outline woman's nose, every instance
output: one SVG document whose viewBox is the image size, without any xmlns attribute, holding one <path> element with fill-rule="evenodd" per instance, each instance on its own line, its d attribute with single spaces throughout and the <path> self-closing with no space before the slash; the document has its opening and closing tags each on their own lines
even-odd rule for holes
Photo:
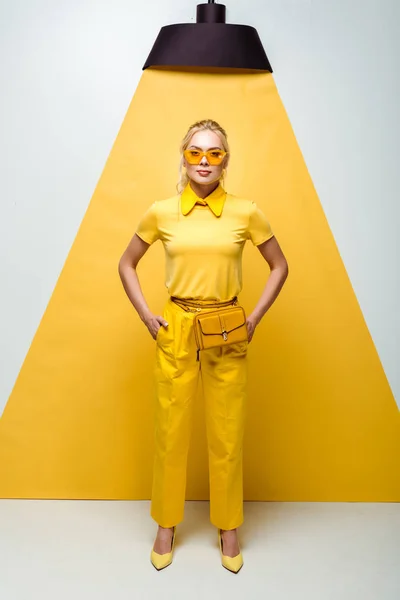
<svg viewBox="0 0 400 600">
<path fill-rule="evenodd" d="M 207 156 L 203 156 L 201 161 L 200 164 L 205 165 L 209 166 L 208 165 L 208 161 L 206 157 Z"/>
</svg>

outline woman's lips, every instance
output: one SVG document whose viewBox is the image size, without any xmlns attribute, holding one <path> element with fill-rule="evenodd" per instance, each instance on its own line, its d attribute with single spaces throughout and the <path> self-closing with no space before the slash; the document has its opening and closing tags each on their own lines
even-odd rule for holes
<svg viewBox="0 0 400 600">
<path fill-rule="evenodd" d="M 208 176 L 211 172 L 212 171 L 202 170 L 198 170 L 196 171 L 200 174 L 199 175 L 204 177 Z"/>
</svg>

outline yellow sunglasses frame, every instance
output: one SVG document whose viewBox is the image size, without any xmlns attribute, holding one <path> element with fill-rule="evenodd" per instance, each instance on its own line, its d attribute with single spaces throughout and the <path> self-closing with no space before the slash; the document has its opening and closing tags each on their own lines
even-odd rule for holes
<svg viewBox="0 0 400 600">
<path fill-rule="evenodd" d="M 215 166 L 220 165 L 228 153 L 222 150 L 216 150 L 223 156 L 216 160 L 211 154 L 216 151 L 215 148 L 213 151 L 212 149 L 205 152 L 197 149 L 186 149 L 183 154 L 188 163 L 192 165 L 199 165 L 204 156 L 206 157 L 209 164 Z M 191 152 L 198 152 L 199 156 L 194 160 L 194 158 L 191 154 Z"/>
</svg>

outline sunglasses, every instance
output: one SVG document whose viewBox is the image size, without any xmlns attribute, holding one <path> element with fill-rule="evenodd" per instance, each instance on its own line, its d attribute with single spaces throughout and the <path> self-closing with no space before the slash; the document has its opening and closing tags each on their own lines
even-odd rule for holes
<svg viewBox="0 0 400 600">
<path fill-rule="evenodd" d="M 209 164 L 212 165 L 220 165 L 223 160 L 227 154 L 227 152 L 218 149 L 214 149 L 204 152 L 200 150 L 196 149 L 188 149 L 183 152 L 185 158 L 189 164 L 194 165 L 199 165 L 204 156 L 206 157 Z"/>
</svg>

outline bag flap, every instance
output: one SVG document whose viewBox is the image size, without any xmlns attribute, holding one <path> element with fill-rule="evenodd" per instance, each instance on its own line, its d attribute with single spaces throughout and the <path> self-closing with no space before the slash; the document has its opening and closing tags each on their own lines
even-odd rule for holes
<svg viewBox="0 0 400 600">
<path fill-rule="evenodd" d="M 220 315 L 216 314 L 210 315 L 205 314 L 198 318 L 202 333 L 205 335 L 220 335 L 224 328 L 221 324 L 225 324 L 225 329 L 227 333 L 241 326 L 245 325 L 246 319 L 244 312 L 236 310 L 228 311 Z"/>
</svg>

